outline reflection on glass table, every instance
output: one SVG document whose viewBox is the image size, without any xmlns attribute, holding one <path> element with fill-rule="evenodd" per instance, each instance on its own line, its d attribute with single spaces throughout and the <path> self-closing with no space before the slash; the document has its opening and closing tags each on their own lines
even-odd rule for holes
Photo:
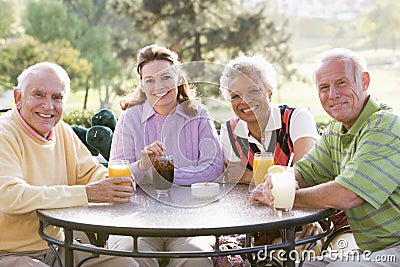
<svg viewBox="0 0 400 267">
<path fill-rule="evenodd" d="M 211 198 L 199 198 L 192 195 L 190 187 L 173 186 L 169 194 L 162 197 L 158 196 L 152 185 L 141 185 L 129 203 L 119 204 L 110 204 L 102 203 L 70 208 L 45 210 L 37 210 L 41 221 L 40 235 L 51 244 L 65 247 L 65 266 L 72 266 L 72 256 L 73 250 L 78 250 L 92 252 L 95 258 L 99 253 L 104 254 L 137 257 L 156 257 L 160 258 L 181 257 L 203 257 L 245 254 L 251 261 L 260 251 L 265 250 L 264 246 L 254 247 L 248 239 L 245 248 L 219 251 L 218 237 L 222 235 L 235 234 L 246 234 L 249 238 L 252 233 L 280 229 L 282 233 L 283 243 L 272 245 L 267 249 L 282 249 L 289 253 L 298 245 L 318 240 L 330 233 L 330 228 L 322 234 L 305 240 L 295 240 L 295 230 L 297 226 L 303 225 L 327 218 L 336 212 L 330 209 L 294 209 L 289 212 L 276 213 L 273 208 L 251 204 L 249 200 L 249 188 L 245 185 L 221 184 L 219 194 Z M 201 251 L 191 252 L 149 252 L 137 250 L 137 238 L 142 236 L 155 237 L 173 237 L 202 236 L 212 235 L 216 236 L 215 250 L 208 252 Z M 102 247 L 87 247 L 72 243 L 72 230 L 78 230 L 90 233 L 97 239 L 111 234 L 132 236 L 134 240 L 134 251 L 115 251 L 106 249 Z M 51 225 L 64 228 L 65 242 L 51 238 L 44 233 L 45 228 Z M 285 266 L 294 266 L 294 260 L 290 258 L 282 263 Z M 94 239 L 93 243 L 100 244 Z"/>
</svg>

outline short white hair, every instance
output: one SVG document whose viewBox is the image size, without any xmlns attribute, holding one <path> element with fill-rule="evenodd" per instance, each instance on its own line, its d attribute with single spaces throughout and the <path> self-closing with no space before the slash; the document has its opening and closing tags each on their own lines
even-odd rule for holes
<svg viewBox="0 0 400 267">
<path fill-rule="evenodd" d="M 347 59 L 351 61 L 354 67 L 355 75 L 356 82 L 360 83 L 362 80 L 364 71 L 368 73 L 367 62 L 363 56 L 349 49 L 343 48 L 332 48 L 334 49 L 327 50 L 319 54 L 312 75 L 312 79 L 316 85 L 316 74 L 320 67 L 323 62 L 336 58 Z"/>
<path fill-rule="evenodd" d="M 225 67 L 220 78 L 220 91 L 222 95 L 226 100 L 230 100 L 230 93 L 229 89 L 230 83 L 235 76 L 239 74 L 244 75 L 248 77 L 251 74 L 255 74 L 263 84 L 266 90 L 270 91 L 272 93 L 276 90 L 277 86 L 277 74 L 276 70 L 272 64 L 261 55 L 256 55 L 252 56 L 240 56 L 230 61 Z"/>
<path fill-rule="evenodd" d="M 69 94 L 70 90 L 70 79 L 67 73 L 64 68 L 63 68 L 57 64 L 50 62 L 40 62 L 29 67 L 22 71 L 22 72 L 18 77 L 17 79 L 18 83 L 16 87 L 18 89 L 22 91 L 20 92 L 24 92 L 25 88 L 24 84 L 28 77 L 35 74 L 38 70 L 47 69 L 49 69 L 53 71 L 60 79 L 64 87 L 66 94 Z"/>
</svg>

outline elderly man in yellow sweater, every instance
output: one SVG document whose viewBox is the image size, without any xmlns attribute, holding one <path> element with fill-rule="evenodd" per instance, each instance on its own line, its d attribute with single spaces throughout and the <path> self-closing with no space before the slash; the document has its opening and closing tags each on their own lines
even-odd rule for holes
<svg viewBox="0 0 400 267">
<path fill-rule="evenodd" d="M 49 266 L 57 266 L 55 256 L 44 241 L 39 237 L 38 230 L 39 224 L 35 209 L 42 209 L 59 208 L 86 205 L 90 202 L 127 202 L 134 193 L 133 186 L 118 185 L 118 183 L 132 181 L 131 177 L 121 177 L 104 179 L 108 173 L 107 169 L 93 160 L 90 153 L 69 126 L 60 120 L 62 115 L 67 96 L 70 90 L 70 80 L 65 70 L 57 64 L 46 62 L 42 62 L 29 67 L 18 76 L 18 84 L 14 91 L 15 107 L 0 117 L 0 250 L 0 267 Z M 108 256 L 104 256 L 89 261 L 82 266 L 139 266 L 134 259 Z M 54 228 L 50 234 L 56 238 L 61 238 L 61 229 Z M 77 252 L 77 258 L 84 257 L 84 252 Z"/>
</svg>

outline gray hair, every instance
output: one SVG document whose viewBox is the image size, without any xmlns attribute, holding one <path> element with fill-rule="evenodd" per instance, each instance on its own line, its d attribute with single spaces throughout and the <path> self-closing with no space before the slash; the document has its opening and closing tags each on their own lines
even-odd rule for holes
<svg viewBox="0 0 400 267">
<path fill-rule="evenodd" d="M 44 69 L 49 69 L 53 71 L 60 79 L 64 87 L 67 96 L 69 94 L 70 90 L 70 79 L 65 69 L 58 65 L 54 63 L 48 62 L 40 62 L 29 67 L 22 71 L 22 72 L 18 77 L 17 79 L 18 83 L 16 87 L 18 89 L 22 91 L 20 92 L 24 92 L 25 88 L 24 84 L 27 79 L 30 76 L 36 74 L 39 70 Z"/>
<path fill-rule="evenodd" d="M 270 91 L 272 93 L 277 87 L 277 73 L 273 65 L 262 56 L 258 55 L 252 56 L 240 56 L 230 61 L 225 67 L 220 78 L 220 91 L 222 95 L 226 100 L 230 100 L 229 86 L 234 76 L 239 74 L 248 76 L 250 74 L 255 74 L 260 80 L 263 84 L 266 90 Z"/>
<path fill-rule="evenodd" d="M 368 72 L 367 63 L 364 57 L 357 53 L 349 49 L 343 48 L 335 48 L 323 52 L 319 54 L 319 55 L 312 74 L 312 79 L 316 85 L 316 74 L 319 69 L 320 65 L 324 62 L 331 59 L 338 58 L 347 59 L 351 61 L 354 67 L 355 73 L 355 79 L 357 83 L 361 83 L 363 76 L 363 72 Z"/>
</svg>

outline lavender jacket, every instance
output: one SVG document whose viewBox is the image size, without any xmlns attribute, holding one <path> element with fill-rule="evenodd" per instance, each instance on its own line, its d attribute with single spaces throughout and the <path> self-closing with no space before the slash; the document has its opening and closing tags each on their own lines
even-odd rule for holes
<svg viewBox="0 0 400 267">
<path fill-rule="evenodd" d="M 209 182 L 217 179 L 223 174 L 223 156 L 217 133 L 212 120 L 210 118 L 207 110 L 203 105 L 199 105 L 198 113 L 193 118 L 185 113 L 180 105 L 178 105 L 175 112 L 167 116 L 162 116 L 155 112 L 148 101 L 142 104 L 134 106 L 122 112 L 118 120 L 111 145 L 110 160 L 115 159 L 126 159 L 130 161 L 130 169 L 135 178 L 137 183 L 152 183 L 151 167 L 148 171 L 142 171 L 138 168 L 138 164 L 141 157 L 141 151 L 146 146 L 157 140 L 161 140 L 166 148 L 166 154 L 172 155 L 175 167 L 174 180 L 174 184 L 181 185 L 189 185 L 199 182 Z"/>
</svg>

